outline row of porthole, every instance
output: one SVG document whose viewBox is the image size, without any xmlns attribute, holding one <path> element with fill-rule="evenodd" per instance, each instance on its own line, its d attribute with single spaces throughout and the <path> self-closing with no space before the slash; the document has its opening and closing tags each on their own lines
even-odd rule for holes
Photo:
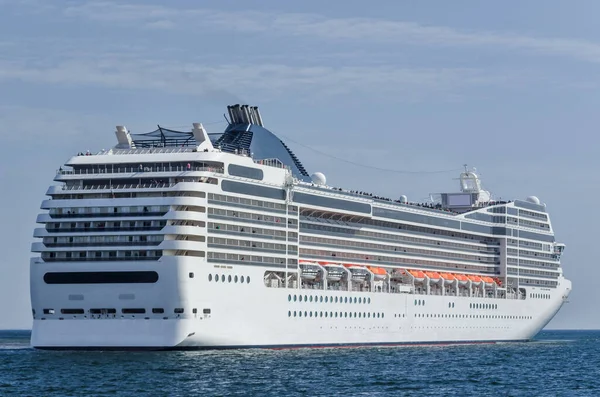
<svg viewBox="0 0 600 397">
<path fill-rule="evenodd" d="M 240 276 L 238 277 L 237 275 L 233 276 L 229 275 L 227 276 L 223 274 L 224 275 L 215 274 L 214 277 L 214 281 L 219 283 L 219 279 L 223 283 L 227 281 L 227 282 L 232 283 L 230 282 L 238 283 L 238 281 L 243 284 L 245 282 L 249 284 L 250 282 L 250 278 L 249 276 L 243 277 L 245 276 Z M 213 275 L 209 273 L 208 278 L 209 282 L 213 281 Z"/>
<path fill-rule="evenodd" d="M 470 306 L 471 309 L 498 309 L 498 305 L 496 304 L 489 304 L 471 303 Z"/>
<path fill-rule="evenodd" d="M 550 299 L 550 294 L 538 294 L 530 293 L 530 298 L 543 299 Z"/>
<path fill-rule="evenodd" d="M 532 319 L 532 316 L 520 316 L 486 315 L 481 315 L 451 314 L 422 314 L 418 313 L 413 316 L 420 318 L 477 318 L 500 319 Z"/>
<path fill-rule="evenodd" d="M 384 318 L 384 313 L 356 312 L 326 312 L 300 311 L 288 311 L 288 317 L 311 317 L 340 318 Z"/>
<path fill-rule="evenodd" d="M 355 298 L 341 297 L 337 297 L 321 296 L 293 295 L 289 294 L 288 297 L 288 301 L 300 302 L 331 303 L 347 303 L 370 304 L 371 302 L 371 298 L 353 297 Z"/>
</svg>

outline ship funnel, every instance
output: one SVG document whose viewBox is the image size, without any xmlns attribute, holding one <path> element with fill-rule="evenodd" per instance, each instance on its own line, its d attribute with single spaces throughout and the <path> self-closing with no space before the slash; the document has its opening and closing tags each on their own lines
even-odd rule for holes
<svg viewBox="0 0 600 397">
<path fill-rule="evenodd" d="M 228 115 L 229 115 L 231 125 L 232 124 L 236 124 L 236 123 L 233 111 L 232 106 L 227 106 Z"/>
<path fill-rule="evenodd" d="M 116 131 L 115 131 L 118 142 L 116 146 L 116 148 L 123 149 L 129 149 L 133 147 L 134 147 L 134 145 L 130 134 L 126 128 L 125 126 L 116 126 Z"/>
<path fill-rule="evenodd" d="M 263 126 L 263 123 L 262 118 L 260 114 L 259 109 L 256 105 L 254 108 L 253 106 L 254 113 L 255 111 L 256 119 L 257 123 L 256 124 L 260 126 Z"/>
<path fill-rule="evenodd" d="M 243 115 L 239 104 L 237 104 L 233 106 L 233 109 L 236 116 L 236 124 L 244 123 L 243 122 Z"/>
<path fill-rule="evenodd" d="M 231 123 L 232 124 L 252 124 L 260 126 L 263 126 L 262 118 L 259 111 L 258 107 L 254 106 L 236 104 L 227 107 Z"/>
</svg>

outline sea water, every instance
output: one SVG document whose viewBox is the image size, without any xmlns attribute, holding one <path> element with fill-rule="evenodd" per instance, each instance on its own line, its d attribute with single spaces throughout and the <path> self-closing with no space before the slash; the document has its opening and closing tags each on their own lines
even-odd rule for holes
<svg viewBox="0 0 600 397">
<path fill-rule="evenodd" d="M 29 331 L 0 331 L 0 396 L 299 396 L 600 396 L 600 331 L 543 331 L 532 342 L 468 345 L 269 350 L 265 349 L 194 351 L 132 352 L 39 351 L 29 347 Z"/>
</svg>

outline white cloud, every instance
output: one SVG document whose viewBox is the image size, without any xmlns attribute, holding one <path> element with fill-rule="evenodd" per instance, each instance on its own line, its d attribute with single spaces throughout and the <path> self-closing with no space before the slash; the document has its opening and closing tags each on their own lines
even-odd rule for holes
<svg viewBox="0 0 600 397">
<path fill-rule="evenodd" d="M 425 95 L 449 92 L 460 87 L 502 83 L 509 77 L 493 76 L 476 69 L 412 69 L 387 66 L 371 67 L 308 67 L 279 64 L 232 64 L 208 65 L 195 60 L 184 62 L 165 59 L 151 59 L 129 54 L 99 53 L 95 54 L 78 55 L 71 59 L 58 60 L 53 66 L 44 66 L 37 62 L 0 60 L 0 80 L 16 80 L 33 83 L 95 86 L 116 88 L 145 89 L 181 94 L 205 94 L 217 91 L 229 92 L 246 97 L 259 96 L 272 98 L 290 93 L 332 96 L 353 93 L 357 95 L 374 92 L 379 95 L 394 94 L 400 99 L 404 96 L 406 100 L 417 100 Z"/>
<path fill-rule="evenodd" d="M 539 38 L 507 33 L 467 31 L 441 26 L 428 26 L 412 22 L 371 18 L 329 18 L 314 14 L 285 13 L 279 14 L 275 13 L 248 11 L 221 11 L 201 8 L 179 9 L 162 6 L 122 4 L 106 1 L 85 3 L 68 7 L 64 11 L 64 16 L 114 23 L 127 23 L 131 26 L 150 27 L 154 25 L 187 28 L 193 23 L 196 29 L 215 28 L 231 31 L 246 32 L 262 32 L 281 35 L 309 37 L 332 41 L 344 41 L 350 43 L 361 43 L 370 42 L 392 44 L 405 44 L 457 47 L 481 47 L 510 50 L 533 51 L 538 53 L 571 58 L 591 62 L 600 62 L 600 44 L 582 40 L 559 38 Z"/>
</svg>

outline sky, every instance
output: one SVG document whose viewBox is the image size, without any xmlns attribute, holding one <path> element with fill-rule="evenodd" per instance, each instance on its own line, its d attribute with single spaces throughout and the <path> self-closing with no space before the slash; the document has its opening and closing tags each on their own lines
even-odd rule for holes
<svg viewBox="0 0 600 397">
<path fill-rule="evenodd" d="M 536 194 L 547 206 L 558 241 L 567 245 L 562 261 L 565 275 L 573 281 L 573 293 L 548 328 L 600 329 L 600 317 L 595 306 L 600 300 L 597 236 L 600 157 L 598 151 L 600 64 L 600 3 L 593 1 L 570 2 L 538 0 L 511 4 L 470 1 L 437 2 L 363 1 L 326 2 L 236 1 L 84 1 L 0 0 L 0 184 L 2 188 L 0 221 L 0 328 L 30 328 L 29 264 L 32 235 L 40 205 L 58 167 L 79 151 L 96 151 L 116 145 L 115 125 L 126 125 L 133 133 L 148 132 L 161 126 L 189 131 L 193 122 L 203 122 L 210 133 L 223 131 L 226 106 L 243 102 L 260 108 L 265 126 L 287 142 L 310 172 L 323 171 L 330 185 L 396 198 L 405 193 L 411 201 L 425 200 L 430 193 L 458 191 L 457 175 L 463 163 L 477 168 L 485 186 L 496 198 L 517 199 Z"/>
</svg>

